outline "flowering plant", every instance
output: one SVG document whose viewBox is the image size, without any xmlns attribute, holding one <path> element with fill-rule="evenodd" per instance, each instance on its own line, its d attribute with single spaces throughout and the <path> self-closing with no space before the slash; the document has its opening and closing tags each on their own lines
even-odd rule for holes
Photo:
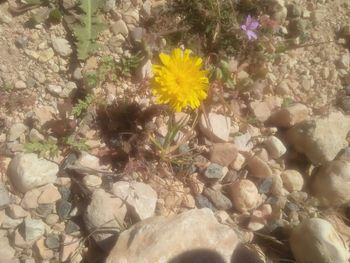
<svg viewBox="0 0 350 263">
<path fill-rule="evenodd" d="M 259 22 L 255 19 L 248 15 L 244 24 L 242 26 L 241 24 L 241 29 L 245 32 L 248 38 L 248 40 L 253 41 L 251 40 L 256 40 L 257 38 L 256 30 L 259 26 Z"/>
</svg>

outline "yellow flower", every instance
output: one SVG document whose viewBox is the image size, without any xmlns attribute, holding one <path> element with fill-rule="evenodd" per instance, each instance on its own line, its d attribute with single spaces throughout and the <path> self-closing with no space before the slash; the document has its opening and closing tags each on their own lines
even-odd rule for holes
<svg viewBox="0 0 350 263">
<path fill-rule="evenodd" d="M 194 56 L 190 56 L 191 51 L 187 49 L 183 51 L 177 48 L 172 51 L 171 56 L 163 53 L 159 55 L 162 65 L 153 65 L 153 70 L 154 76 L 152 80 L 152 91 L 157 100 L 157 103 L 170 105 L 174 110 L 178 112 L 189 106 L 193 109 L 198 108 L 202 100 L 203 100 L 207 97 L 208 85 L 207 71 L 201 70 L 202 64 L 202 59 Z"/>
</svg>

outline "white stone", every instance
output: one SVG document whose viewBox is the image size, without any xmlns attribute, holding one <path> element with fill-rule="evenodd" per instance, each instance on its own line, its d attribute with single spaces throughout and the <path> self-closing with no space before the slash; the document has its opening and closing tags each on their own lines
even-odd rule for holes
<svg viewBox="0 0 350 263">
<path fill-rule="evenodd" d="M 285 154 L 287 150 L 283 143 L 276 137 L 275 136 L 271 136 L 267 138 L 264 143 L 267 150 L 272 158 L 276 159 L 280 158 L 283 154 Z"/>
<path fill-rule="evenodd" d="M 204 114 L 201 115 L 200 122 L 200 128 L 201 130 L 207 138 L 216 142 L 227 142 L 229 138 L 231 124 L 231 120 L 230 118 L 223 115 L 218 114 L 214 113 L 209 113 L 206 118 Z"/>
<path fill-rule="evenodd" d="M 53 48 L 60 56 L 65 57 L 70 56 L 68 55 L 72 54 L 72 49 L 70 45 L 69 41 L 63 38 L 52 38 L 52 44 Z"/>
<path fill-rule="evenodd" d="M 41 237 L 45 232 L 45 226 L 43 222 L 41 220 L 26 218 L 24 221 L 24 238 L 26 241 L 30 241 L 35 240 Z"/>
<path fill-rule="evenodd" d="M 157 198 L 157 193 L 153 190 L 151 186 L 140 182 L 126 182 L 120 181 L 113 184 L 112 192 L 116 196 L 125 201 L 129 206 L 133 208 L 134 214 L 141 220 L 154 216 L 156 206 Z"/>
<path fill-rule="evenodd" d="M 23 193 L 36 187 L 52 183 L 56 180 L 57 176 L 56 176 L 59 169 L 57 164 L 38 157 L 36 154 L 30 153 L 24 154 L 19 154 L 14 157 L 9 165 L 8 171 L 9 171 L 10 178 L 16 189 Z"/>
<path fill-rule="evenodd" d="M 59 85 L 50 84 L 47 86 L 47 90 L 53 95 L 58 96 L 62 93 L 63 90 L 61 86 Z"/>
<path fill-rule="evenodd" d="M 304 184 L 304 180 L 303 177 L 298 171 L 294 170 L 286 170 L 281 173 L 281 178 L 283 182 L 283 186 L 290 192 L 303 190 L 302 189 Z"/>
<path fill-rule="evenodd" d="M 350 119 L 348 116 L 344 116 L 341 112 L 332 112 L 324 117 L 317 117 L 312 120 L 299 123 L 287 131 L 287 140 L 294 146 L 296 150 L 305 154 L 314 165 L 319 165 L 327 162 L 333 160 L 340 151 L 348 145 L 346 138 L 348 133 L 350 130 Z"/>
<path fill-rule="evenodd" d="M 246 212 L 255 209 L 261 202 L 261 197 L 258 192 L 257 188 L 253 182 L 249 180 L 244 179 L 229 185 L 230 191 L 230 196 L 235 208 L 240 212 Z"/>
<path fill-rule="evenodd" d="M 312 193 L 325 205 L 336 206 L 340 206 L 345 204 L 350 201 L 350 162 L 342 160 L 335 160 L 321 167 L 315 175 L 311 183 Z"/>
<path fill-rule="evenodd" d="M 349 253 L 347 245 L 329 222 L 319 218 L 313 218 L 311 219 L 307 219 L 297 226 L 293 231 L 289 242 L 294 256 L 298 263 L 347 263 L 349 258 Z"/>
<path fill-rule="evenodd" d="M 100 187 L 102 183 L 102 181 L 101 177 L 96 175 L 92 175 L 88 174 L 89 175 L 84 176 L 83 181 L 83 183 L 87 188 L 92 189 Z"/>
<path fill-rule="evenodd" d="M 11 204 L 7 207 L 6 211 L 9 216 L 15 219 L 26 217 L 29 214 L 20 206 L 15 204 Z"/>
<path fill-rule="evenodd" d="M 172 262 L 177 257 L 186 252 L 198 249 L 208 250 L 216 252 L 223 258 L 224 262 L 231 262 L 231 257 L 235 249 L 239 243 L 239 241 L 234 231 L 228 226 L 218 223 L 212 211 L 206 208 L 201 210 L 195 209 L 180 214 L 168 217 L 158 216 L 140 222 L 124 232 L 119 236 L 118 241 L 107 258 L 106 263 L 132 263 L 136 262 L 149 263 L 167 263 Z M 213 262 L 208 260 L 205 254 L 197 255 L 197 257 L 185 262 Z M 175 262 L 184 262 L 180 260 Z"/>
</svg>

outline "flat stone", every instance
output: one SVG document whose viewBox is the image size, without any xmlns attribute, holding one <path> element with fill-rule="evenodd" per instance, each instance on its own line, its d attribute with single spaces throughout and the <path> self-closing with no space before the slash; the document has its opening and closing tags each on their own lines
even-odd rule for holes
<svg viewBox="0 0 350 263">
<path fill-rule="evenodd" d="M 0 217 L 3 217 L 0 219 L 1 223 L 1 227 L 7 229 L 13 229 L 20 225 L 23 221 L 23 219 L 14 219 L 8 216 L 4 213 L 3 215 L 0 215 Z"/>
<path fill-rule="evenodd" d="M 37 209 L 35 210 L 37 214 L 43 217 L 46 217 L 53 212 L 54 206 L 54 204 L 53 203 L 50 203 L 46 204 L 42 204 L 38 205 Z"/>
<path fill-rule="evenodd" d="M 41 220 L 26 218 L 23 225 L 24 229 L 23 228 L 24 235 L 23 235 L 25 240 L 27 241 L 31 241 L 40 238 L 45 232 L 45 226 L 43 222 Z"/>
<path fill-rule="evenodd" d="M 41 193 L 39 197 L 38 198 L 38 203 L 40 204 L 44 204 L 53 203 L 61 199 L 61 195 L 57 188 L 52 184 L 48 184 L 43 188 Z"/>
<path fill-rule="evenodd" d="M 212 180 L 221 180 L 226 174 L 228 170 L 227 168 L 215 163 L 210 163 L 206 170 L 205 169 L 204 175 L 207 179 Z"/>
<path fill-rule="evenodd" d="M 215 142 L 227 142 L 229 138 L 230 131 L 231 125 L 231 120 L 230 118 L 223 115 L 218 114 L 214 113 L 211 113 L 207 114 L 208 119 L 203 115 L 201 115 L 200 121 L 199 125 L 201 130 L 206 137 L 211 140 Z"/>
<path fill-rule="evenodd" d="M 234 144 L 228 143 L 216 143 L 212 145 L 210 153 L 210 160 L 212 163 L 216 163 L 222 166 L 227 166 L 236 158 L 237 154 L 237 150 Z"/>
<path fill-rule="evenodd" d="M 232 208 L 232 204 L 231 200 L 224 195 L 221 191 L 212 189 L 213 188 L 205 188 L 203 192 L 204 195 L 214 204 L 217 209 L 222 210 L 227 210 Z"/>
<path fill-rule="evenodd" d="M 21 202 L 21 206 L 25 209 L 27 210 L 32 209 L 34 209 L 38 207 L 38 198 L 40 194 L 40 191 L 37 189 L 33 189 L 31 190 L 26 192 Z"/>
<path fill-rule="evenodd" d="M 21 80 L 19 80 L 15 82 L 14 87 L 19 90 L 21 90 L 27 88 L 27 84 L 23 81 Z"/>
<path fill-rule="evenodd" d="M 17 219 L 22 218 L 27 216 L 28 214 L 21 206 L 14 204 L 10 204 L 6 209 L 7 214 L 11 217 L 15 219 Z"/>
<path fill-rule="evenodd" d="M 272 176 L 272 171 L 268 164 L 261 158 L 257 156 L 253 156 L 252 158 L 248 159 L 247 163 L 248 169 L 251 175 L 255 177 L 262 178 L 266 178 Z"/>
<path fill-rule="evenodd" d="M 209 199 L 210 198 L 208 198 L 202 194 L 199 194 L 195 196 L 195 201 L 198 208 L 208 208 L 213 211 L 216 211 L 216 209 L 213 204 Z"/>
<path fill-rule="evenodd" d="M 58 235 L 54 234 L 51 234 L 47 235 L 47 236 L 45 240 L 45 244 L 48 248 L 52 249 L 56 249 L 60 247 L 60 239 Z"/>
<path fill-rule="evenodd" d="M 44 238 L 38 239 L 35 243 L 34 247 L 37 253 L 40 257 L 40 258 L 44 260 L 48 260 L 54 257 L 54 255 L 53 251 L 45 246 Z"/>
<path fill-rule="evenodd" d="M 152 188 L 152 187 L 146 184 L 134 181 L 132 182 L 126 182 L 120 181 L 113 184 L 112 193 L 117 197 L 124 201 L 131 207 L 134 214 L 136 216 L 141 220 L 154 216 L 155 211 L 156 207 L 157 198 L 157 194 Z"/>
<path fill-rule="evenodd" d="M 283 154 L 285 154 L 287 150 L 283 143 L 276 137 L 274 136 L 269 136 L 264 142 L 264 144 L 267 150 L 272 158 L 276 159 L 280 158 Z"/>
<path fill-rule="evenodd" d="M 122 34 L 125 37 L 129 36 L 128 35 L 128 31 L 129 33 L 126 23 L 122 20 L 121 19 L 119 20 L 113 24 L 112 23 L 111 30 L 112 31 L 114 35 Z"/>
<path fill-rule="evenodd" d="M 286 128 L 294 126 L 296 124 L 309 119 L 309 110 L 305 105 L 298 103 L 289 106 L 281 109 L 272 114 L 272 115 L 269 120 L 269 123 L 278 127 L 286 127 Z"/>
<path fill-rule="evenodd" d="M 56 180 L 57 176 L 56 175 L 58 171 L 58 165 L 43 158 L 39 158 L 36 154 L 30 153 L 23 154 L 19 154 L 14 157 L 9 165 L 9 176 L 16 189 L 24 193 L 36 187 L 52 183 Z"/>
<path fill-rule="evenodd" d="M 178 215 L 167 217 L 162 216 L 150 218 L 135 225 L 122 233 L 119 237 L 117 242 L 107 258 L 105 263 L 130 262 L 157 263 L 178 262 L 187 262 L 183 257 L 185 252 L 200 249 L 212 251 L 218 254 L 217 258 L 221 258 L 222 262 L 230 262 L 233 252 L 239 243 L 239 241 L 235 233 L 230 227 L 218 223 L 212 211 L 206 208 L 202 209 L 193 209 Z M 215 262 L 215 260 L 208 261 L 208 254 L 197 255 L 195 259 L 191 258 L 188 262 L 195 262 L 195 260 L 199 262 Z"/>
</svg>

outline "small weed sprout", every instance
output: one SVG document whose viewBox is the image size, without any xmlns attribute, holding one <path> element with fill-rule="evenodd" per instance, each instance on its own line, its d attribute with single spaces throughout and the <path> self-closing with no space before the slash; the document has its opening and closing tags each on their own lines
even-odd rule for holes
<svg viewBox="0 0 350 263">
<path fill-rule="evenodd" d="M 29 153 L 36 153 L 41 157 L 49 158 L 47 157 L 53 158 L 58 156 L 59 154 L 59 148 L 57 144 L 53 140 L 47 139 L 49 140 L 41 141 L 35 141 L 28 143 L 27 142 L 24 146 L 25 151 Z"/>
<path fill-rule="evenodd" d="M 72 111 L 72 115 L 74 115 L 76 117 L 80 117 L 82 113 L 86 111 L 91 104 L 93 102 L 94 98 L 92 95 L 88 95 L 85 99 L 86 100 L 81 100 L 79 99 L 77 104 L 73 107 Z"/>
</svg>

